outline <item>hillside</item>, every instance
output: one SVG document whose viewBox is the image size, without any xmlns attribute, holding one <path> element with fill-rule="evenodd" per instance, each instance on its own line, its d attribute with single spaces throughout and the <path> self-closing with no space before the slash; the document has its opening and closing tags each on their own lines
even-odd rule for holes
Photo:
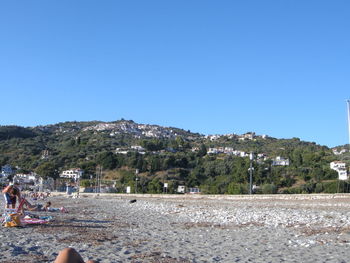
<svg viewBox="0 0 350 263">
<path fill-rule="evenodd" d="M 172 127 L 164 127 L 156 125 L 138 124 L 132 121 L 121 120 L 113 122 L 92 121 L 88 122 L 65 122 L 52 125 L 32 127 L 0 126 L 0 165 L 9 164 L 16 167 L 23 172 L 34 171 L 45 176 L 57 177 L 58 173 L 65 169 L 76 167 L 84 169 L 86 178 L 94 178 L 97 165 L 101 165 L 111 181 L 115 180 L 121 189 L 127 184 L 134 186 L 134 171 L 138 168 L 142 192 L 162 192 L 162 183 L 167 181 L 173 189 L 179 184 L 184 184 L 188 186 L 200 186 L 203 192 L 212 193 L 244 193 L 248 182 L 249 152 L 255 152 L 254 167 L 254 184 L 261 186 L 259 191 L 272 192 L 280 191 L 303 192 L 327 191 L 326 182 L 334 181 L 337 177 L 337 173 L 329 168 L 329 162 L 336 160 L 342 160 L 349 161 L 349 152 L 336 155 L 327 147 L 299 140 L 298 138 L 282 139 L 256 135 L 252 132 L 241 135 L 234 134 L 206 136 Z M 289 160 L 290 165 L 286 166 L 272 165 L 274 159 L 278 156 Z"/>
</svg>

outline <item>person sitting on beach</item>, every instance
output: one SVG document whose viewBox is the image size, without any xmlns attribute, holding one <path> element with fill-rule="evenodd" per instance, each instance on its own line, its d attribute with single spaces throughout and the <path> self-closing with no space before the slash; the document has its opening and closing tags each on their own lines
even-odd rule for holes
<svg viewBox="0 0 350 263">
<path fill-rule="evenodd" d="M 82 257 L 81 256 L 74 248 L 66 248 L 62 250 L 61 250 L 58 255 L 54 263 L 85 263 Z M 88 260 L 86 263 L 97 263 L 97 261 L 92 260 Z"/>
<path fill-rule="evenodd" d="M 31 199 L 36 200 L 38 199 L 38 193 L 36 192 L 32 192 L 30 195 Z"/>
<path fill-rule="evenodd" d="M 5 208 L 9 209 L 11 204 L 13 210 L 16 206 L 16 199 L 21 200 L 21 193 L 18 187 L 18 185 L 16 182 L 15 185 L 10 184 L 2 190 L 3 195 L 4 193 L 5 203 Z"/>
</svg>

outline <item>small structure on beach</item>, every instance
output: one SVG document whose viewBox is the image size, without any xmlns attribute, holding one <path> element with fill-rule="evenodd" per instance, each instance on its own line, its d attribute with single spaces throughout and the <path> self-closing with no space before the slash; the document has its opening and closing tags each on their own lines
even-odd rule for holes
<svg viewBox="0 0 350 263">
<path fill-rule="evenodd" d="M 186 187 L 183 185 L 179 185 L 177 189 L 177 193 L 185 193 Z"/>
<path fill-rule="evenodd" d="M 201 193 L 199 188 L 195 187 L 191 188 L 188 188 L 188 189 L 187 193 L 190 194 L 200 194 Z"/>
<path fill-rule="evenodd" d="M 183 185 L 179 185 L 177 189 L 177 193 L 183 194 L 187 193 L 188 194 L 199 194 L 201 193 L 199 188 L 197 187 L 193 187 L 187 188 L 187 187 Z"/>
</svg>

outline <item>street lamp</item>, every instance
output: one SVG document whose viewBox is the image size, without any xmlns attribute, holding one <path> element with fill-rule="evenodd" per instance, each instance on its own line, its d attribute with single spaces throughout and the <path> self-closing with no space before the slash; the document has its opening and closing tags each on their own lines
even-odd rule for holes
<svg viewBox="0 0 350 263">
<path fill-rule="evenodd" d="M 249 193 L 251 196 L 252 192 L 252 188 L 253 172 L 253 164 L 254 154 L 251 152 L 249 156 L 250 162 L 249 175 L 250 173 L 249 188 Z"/>
</svg>

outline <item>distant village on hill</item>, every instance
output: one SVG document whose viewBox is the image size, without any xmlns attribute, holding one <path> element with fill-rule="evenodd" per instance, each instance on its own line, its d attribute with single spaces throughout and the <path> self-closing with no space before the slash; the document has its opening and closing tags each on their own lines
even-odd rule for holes
<svg viewBox="0 0 350 263">
<path fill-rule="evenodd" d="M 121 120 L 114 122 L 68 122 L 36 127 L 0 126 L 0 163 L 1 169 L 0 182 L 4 184 L 17 181 L 25 188 L 32 191 L 65 191 L 69 185 L 74 191 L 98 192 L 163 193 L 241 194 L 249 193 L 249 188 L 254 187 L 254 193 L 291 193 L 348 192 L 349 168 L 350 155 L 347 144 L 331 149 L 295 138 L 287 139 L 278 139 L 263 135 L 256 135 L 253 131 L 243 134 L 207 135 L 207 136 L 177 128 L 165 127 L 156 125 L 138 124 L 132 121 Z M 251 172 L 253 176 L 253 184 L 248 180 Z"/>
</svg>

